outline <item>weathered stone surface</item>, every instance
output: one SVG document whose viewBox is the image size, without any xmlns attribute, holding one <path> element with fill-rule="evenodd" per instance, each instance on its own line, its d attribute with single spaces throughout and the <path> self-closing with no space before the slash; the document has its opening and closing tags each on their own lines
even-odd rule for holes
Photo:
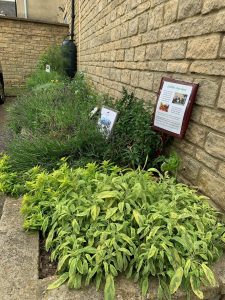
<svg viewBox="0 0 225 300">
<path fill-rule="evenodd" d="M 165 26 L 159 29 L 158 35 L 158 39 L 159 41 L 164 40 L 168 40 L 179 39 L 181 35 L 181 25 L 179 24 L 170 24 L 172 25 Z"/>
<path fill-rule="evenodd" d="M 181 140 L 176 139 L 175 141 L 174 139 L 173 146 L 177 149 L 178 149 L 182 151 L 182 153 L 181 157 L 183 157 L 184 152 L 188 154 L 193 157 L 195 157 L 196 150 L 196 146 L 194 144 L 190 143 L 186 140 L 185 139 Z"/>
<path fill-rule="evenodd" d="M 214 30 L 216 32 L 224 32 L 225 30 L 225 24 L 224 20 L 225 16 L 225 11 L 223 10 L 221 11 L 220 11 L 214 16 L 213 14 L 213 26 L 212 30 Z"/>
<path fill-rule="evenodd" d="M 207 137 L 205 147 L 206 151 L 213 156 L 223 160 L 225 160 L 225 137 L 221 135 L 210 132 Z"/>
<path fill-rule="evenodd" d="M 224 0 L 206 0 L 202 2 L 204 3 L 203 4 L 202 13 L 205 14 L 211 12 L 213 10 L 217 10 L 221 8 L 225 7 L 225 3 Z"/>
<path fill-rule="evenodd" d="M 222 43 L 220 51 L 220 56 L 221 58 L 225 58 L 225 38 L 224 36 Z"/>
<path fill-rule="evenodd" d="M 128 70 L 122 70 L 121 75 L 121 82 L 123 83 L 130 84 L 130 79 L 131 75 L 130 77 L 130 71 Z"/>
<path fill-rule="evenodd" d="M 185 62 L 183 61 L 181 62 L 168 62 L 167 69 L 168 72 L 179 73 L 187 73 L 189 66 L 189 62 Z"/>
<path fill-rule="evenodd" d="M 182 159 L 180 169 L 180 173 L 186 178 L 192 182 L 193 182 L 197 179 L 199 172 L 200 168 L 200 164 L 197 160 L 190 156 L 186 155 L 182 157 Z"/>
<path fill-rule="evenodd" d="M 218 205 L 222 208 L 225 209 L 225 200 L 224 202 L 225 196 L 225 182 L 222 178 L 215 175 L 215 172 L 211 171 L 213 172 L 203 169 L 200 173 L 199 178 L 198 185 L 201 191 L 208 196 L 213 199 L 216 203 Z"/>
<path fill-rule="evenodd" d="M 131 9 L 137 8 L 136 7 L 140 4 L 141 4 L 142 1 L 140 0 L 131 0 Z"/>
<path fill-rule="evenodd" d="M 143 61 L 145 60 L 146 46 L 140 46 L 135 48 L 134 61 Z"/>
<path fill-rule="evenodd" d="M 138 87 L 139 81 L 139 71 L 130 71 L 131 73 L 131 85 L 135 87 Z"/>
<path fill-rule="evenodd" d="M 162 59 L 169 60 L 182 59 L 185 57 L 186 47 L 186 41 L 176 41 L 172 42 L 167 42 L 163 43 L 162 52 Z"/>
<path fill-rule="evenodd" d="M 139 17 L 139 33 L 143 33 L 147 31 L 148 21 L 148 14 L 146 13 L 142 15 Z"/>
<path fill-rule="evenodd" d="M 125 61 L 133 61 L 134 57 L 134 48 L 129 48 L 131 49 L 126 49 L 125 52 Z"/>
<path fill-rule="evenodd" d="M 194 80 L 194 83 L 198 83 L 199 85 L 199 87 L 197 95 L 196 103 L 200 105 L 205 106 L 214 107 L 218 93 L 219 87 L 219 82 L 217 81 L 213 81 L 206 78 L 202 78 Z"/>
<path fill-rule="evenodd" d="M 186 133 L 186 139 L 191 142 L 201 147 L 203 147 L 205 142 L 206 134 L 206 129 L 202 126 L 199 125 L 192 122 L 190 122 L 188 129 Z"/>
<path fill-rule="evenodd" d="M 136 47 L 141 45 L 141 35 L 136 35 L 138 36 L 134 36 L 130 38 L 130 43 L 129 47 L 125 47 L 127 48 L 132 47 Z"/>
<path fill-rule="evenodd" d="M 153 87 L 153 91 L 157 93 L 159 92 L 160 84 L 163 77 L 168 77 L 166 78 L 170 77 L 169 74 L 165 73 L 158 72 L 154 72 Z"/>
<path fill-rule="evenodd" d="M 213 157 L 205 152 L 205 151 L 199 148 L 197 148 L 196 153 L 196 159 L 200 162 L 201 162 L 208 167 L 213 170 L 215 170 L 217 166 L 218 162 L 218 160 Z"/>
<path fill-rule="evenodd" d="M 211 61 L 196 61 L 191 64 L 190 68 L 190 72 L 204 74 L 214 75 L 225 76 L 225 61 L 213 61 L 209 60 Z"/>
<path fill-rule="evenodd" d="M 139 87 L 147 90 L 152 90 L 153 80 L 153 73 L 147 72 L 140 72 L 139 77 Z"/>
<path fill-rule="evenodd" d="M 137 34 L 138 32 L 138 18 L 134 18 L 136 19 L 132 19 L 129 23 L 128 30 L 128 36 L 132 36 Z"/>
<path fill-rule="evenodd" d="M 163 18 L 164 10 L 163 5 L 162 5 L 155 7 L 155 8 L 153 12 L 154 16 L 154 28 L 157 28 L 162 27 L 163 23 Z"/>
<path fill-rule="evenodd" d="M 179 2 L 178 15 L 178 19 L 183 19 L 188 17 L 193 16 L 200 13 L 201 12 L 202 0 L 194 0 L 196 1 L 190 0 L 180 0 Z"/>
<path fill-rule="evenodd" d="M 221 162 L 218 169 L 218 174 L 224 178 L 225 178 L 225 162 Z M 224 284 L 224 288 L 225 290 L 225 286 Z M 225 295 L 225 292 L 224 293 Z"/>
<path fill-rule="evenodd" d="M 161 44 L 151 44 L 153 45 L 148 45 L 146 48 L 146 59 L 149 60 L 157 60 L 161 58 Z"/>
<path fill-rule="evenodd" d="M 197 17 L 189 19 L 186 20 L 181 23 L 180 34 L 181 37 L 198 36 L 213 32 L 213 30 L 214 18 L 210 15 L 200 18 L 202 17 Z"/>
<path fill-rule="evenodd" d="M 188 43 L 186 58 L 197 59 L 212 59 L 217 57 L 220 41 L 220 35 L 216 34 L 215 35 L 205 36 L 194 38 L 189 40 Z"/>
<path fill-rule="evenodd" d="M 203 108 L 202 111 L 201 119 L 201 123 L 216 130 L 220 132 L 225 133 L 225 112 L 207 108 Z M 224 146 L 224 152 L 225 150 L 225 144 Z"/>
<path fill-rule="evenodd" d="M 178 0 L 171 0 L 165 4 L 164 13 L 164 25 L 170 24 L 174 22 L 176 20 L 177 16 Z"/>
<path fill-rule="evenodd" d="M 163 3 L 167 1 L 168 0 L 151 0 L 151 7 L 155 7 L 155 6 Z"/>
<path fill-rule="evenodd" d="M 153 30 L 151 31 L 146 33 L 142 35 L 142 44 L 149 44 L 156 43 L 158 40 L 158 30 Z"/>
<path fill-rule="evenodd" d="M 217 106 L 220 108 L 225 109 L 225 80 L 223 80 L 220 93 L 218 102 Z"/>
<path fill-rule="evenodd" d="M 128 24 L 129 26 L 128 22 L 121 24 L 120 31 L 120 38 L 124 38 L 128 37 Z"/>
<path fill-rule="evenodd" d="M 18 300 L 22 299 L 27 300 L 36 299 L 38 272 L 38 265 L 39 249 L 38 234 L 28 234 L 22 230 L 22 226 L 23 220 L 20 213 L 20 209 L 21 201 L 7 198 L 4 206 L 2 218 L 0 222 L 0 298 L 3 300 Z"/>
<path fill-rule="evenodd" d="M 123 50 L 118 50 L 117 49 L 116 54 L 115 60 L 118 61 L 123 61 L 125 56 L 125 51 Z"/>
</svg>

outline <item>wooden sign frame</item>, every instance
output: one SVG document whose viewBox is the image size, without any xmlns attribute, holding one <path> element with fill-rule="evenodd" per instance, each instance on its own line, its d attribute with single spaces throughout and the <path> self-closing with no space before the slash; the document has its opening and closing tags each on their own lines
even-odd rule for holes
<svg viewBox="0 0 225 300">
<path fill-rule="evenodd" d="M 155 108 L 154 117 L 153 129 L 160 131 L 170 136 L 173 136 L 180 139 L 184 137 L 189 124 L 190 119 L 193 107 L 196 97 L 199 85 L 200 84 L 191 83 L 173 79 L 171 78 L 163 77 L 161 81 L 160 87 L 157 99 L 157 103 Z M 170 128 L 174 128 L 173 130 Z"/>
</svg>

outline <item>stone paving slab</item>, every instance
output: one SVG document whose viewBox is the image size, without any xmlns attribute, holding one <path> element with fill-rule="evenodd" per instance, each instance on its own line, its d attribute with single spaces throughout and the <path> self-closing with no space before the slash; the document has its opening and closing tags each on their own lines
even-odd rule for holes
<svg viewBox="0 0 225 300">
<path fill-rule="evenodd" d="M 6 198 L 3 210 L 3 214 L 0 223 L 0 300 L 37 300 L 38 269 L 39 249 L 39 241 L 37 233 L 31 234 L 24 231 L 23 232 L 22 225 L 23 220 L 20 211 L 21 200 Z"/>
</svg>

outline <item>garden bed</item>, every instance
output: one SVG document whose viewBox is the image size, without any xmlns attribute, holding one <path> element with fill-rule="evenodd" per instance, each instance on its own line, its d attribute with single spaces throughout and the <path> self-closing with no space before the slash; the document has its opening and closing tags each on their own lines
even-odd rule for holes
<svg viewBox="0 0 225 300">
<path fill-rule="evenodd" d="M 57 270 L 57 266 L 56 262 L 51 262 L 50 257 L 50 252 L 47 252 L 45 248 L 45 240 L 42 234 L 40 232 L 39 235 L 39 279 L 43 279 L 55 275 Z"/>
</svg>

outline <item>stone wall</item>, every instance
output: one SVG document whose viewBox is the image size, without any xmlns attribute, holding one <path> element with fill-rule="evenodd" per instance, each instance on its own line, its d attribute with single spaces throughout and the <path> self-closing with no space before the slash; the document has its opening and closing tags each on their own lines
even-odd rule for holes
<svg viewBox="0 0 225 300">
<path fill-rule="evenodd" d="M 76 5 L 76 41 L 79 47 L 79 69 L 85 71 L 92 79 L 98 89 L 119 98 L 123 86 L 134 92 L 136 96 L 155 103 L 160 81 L 163 76 L 199 83 L 200 87 L 189 128 L 184 140 L 175 140 L 173 146 L 182 158 L 180 177 L 183 181 L 199 187 L 202 192 L 209 196 L 221 207 L 225 208 L 225 52 L 225 0 L 219 0 L 81 0 L 77 0 Z"/>
<path fill-rule="evenodd" d="M 6 88 L 10 86 L 17 86 L 24 82 L 25 78 L 33 71 L 39 57 L 50 45 L 57 44 L 61 44 L 64 38 L 68 33 L 68 25 L 64 25 L 55 23 L 50 23 L 26 20 L 27 19 L 10 18 L 0 17 L 0 60 L 2 64 Z"/>
</svg>

